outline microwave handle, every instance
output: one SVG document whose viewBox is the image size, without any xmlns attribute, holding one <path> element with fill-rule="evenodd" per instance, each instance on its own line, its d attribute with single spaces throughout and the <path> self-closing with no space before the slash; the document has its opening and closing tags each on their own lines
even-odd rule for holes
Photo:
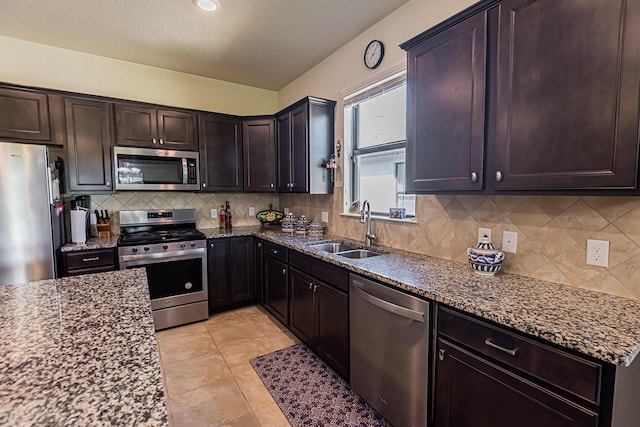
<svg viewBox="0 0 640 427">
<path fill-rule="evenodd" d="M 184 184 L 188 183 L 188 163 L 186 158 L 183 158 L 182 160 L 182 164 L 183 176 L 182 181 Z"/>
</svg>

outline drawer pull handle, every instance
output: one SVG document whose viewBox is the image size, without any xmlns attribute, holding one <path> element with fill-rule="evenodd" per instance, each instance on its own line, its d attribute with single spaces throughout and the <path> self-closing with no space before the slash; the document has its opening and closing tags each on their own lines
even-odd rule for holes
<svg viewBox="0 0 640 427">
<path fill-rule="evenodd" d="M 82 261 L 85 262 L 96 261 L 100 259 L 99 257 L 92 257 L 90 258 L 83 258 Z"/>
<path fill-rule="evenodd" d="M 508 349 L 495 344 L 491 341 L 491 338 L 487 338 L 486 340 L 485 338 L 485 344 L 495 349 L 499 350 L 512 356 L 515 356 L 518 350 L 518 348 L 512 349 Z"/>
<path fill-rule="evenodd" d="M 284 269 L 283 268 L 282 273 L 283 276 L 286 275 L 287 271 L 288 270 Z"/>
<path fill-rule="evenodd" d="M 444 349 L 440 349 L 439 352 L 438 357 L 440 361 L 443 361 L 445 357 L 445 351 Z"/>
</svg>

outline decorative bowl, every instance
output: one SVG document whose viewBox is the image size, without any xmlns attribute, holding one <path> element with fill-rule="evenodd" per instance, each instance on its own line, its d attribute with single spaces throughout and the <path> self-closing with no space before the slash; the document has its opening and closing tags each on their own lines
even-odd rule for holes
<svg viewBox="0 0 640 427">
<path fill-rule="evenodd" d="M 256 218 L 264 225 L 280 225 L 282 219 L 283 219 L 284 215 L 282 212 L 271 209 L 261 211 L 256 214 Z"/>
<path fill-rule="evenodd" d="M 501 251 L 492 244 L 486 236 L 478 244 L 468 248 L 467 252 L 469 265 L 473 268 L 475 273 L 485 276 L 492 276 L 501 269 L 505 256 L 504 252 Z"/>
</svg>

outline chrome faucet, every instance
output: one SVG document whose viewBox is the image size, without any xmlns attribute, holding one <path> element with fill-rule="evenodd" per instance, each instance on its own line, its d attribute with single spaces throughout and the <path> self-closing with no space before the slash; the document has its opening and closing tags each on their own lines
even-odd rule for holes
<svg viewBox="0 0 640 427">
<path fill-rule="evenodd" d="M 365 245 L 368 249 L 371 245 L 372 241 L 378 237 L 371 232 L 371 209 L 369 200 L 364 200 L 362 207 L 362 211 L 360 219 L 360 223 L 366 223 L 365 234 Z"/>
</svg>

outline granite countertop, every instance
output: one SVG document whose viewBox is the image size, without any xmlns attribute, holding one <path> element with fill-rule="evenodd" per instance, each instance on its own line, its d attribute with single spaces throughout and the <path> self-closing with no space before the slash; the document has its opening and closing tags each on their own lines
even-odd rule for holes
<svg viewBox="0 0 640 427">
<path fill-rule="evenodd" d="M 84 245 L 73 243 L 68 243 L 61 247 L 61 252 L 66 252 L 87 250 L 104 249 L 113 248 L 117 246 L 118 239 L 118 235 L 105 238 L 90 238 Z"/>
<path fill-rule="evenodd" d="M 43 425 L 105 425 L 168 426 L 168 419 L 159 356 L 155 336 L 145 269 L 126 270 L 20 284 L 0 286 L 0 425 L 22 426 Z"/>
<path fill-rule="evenodd" d="M 499 273 L 493 277 L 485 277 L 475 274 L 466 264 L 374 245 L 374 250 L 383 251 L 384 255 L 362 259 L 350 259 L 313 248 L 311 244 L 323 240 L 336 240 L 360 244 L 343 238 L 325 235 L 320 238 L 283 233 L 278 229 L 257 228 L 253 234 L 264 239 L 315 257 L 359 274 L 438 302 L 559 345 L 619 366 L 629 366 L 640 351 L 640 301 L 620 297 L 584 289 L 511 274 Z M 249 233 L 248 229 L 239 229 L 237 233 Z M 225 236 L 236 235 L 235 228 Z"/>
</svg>

